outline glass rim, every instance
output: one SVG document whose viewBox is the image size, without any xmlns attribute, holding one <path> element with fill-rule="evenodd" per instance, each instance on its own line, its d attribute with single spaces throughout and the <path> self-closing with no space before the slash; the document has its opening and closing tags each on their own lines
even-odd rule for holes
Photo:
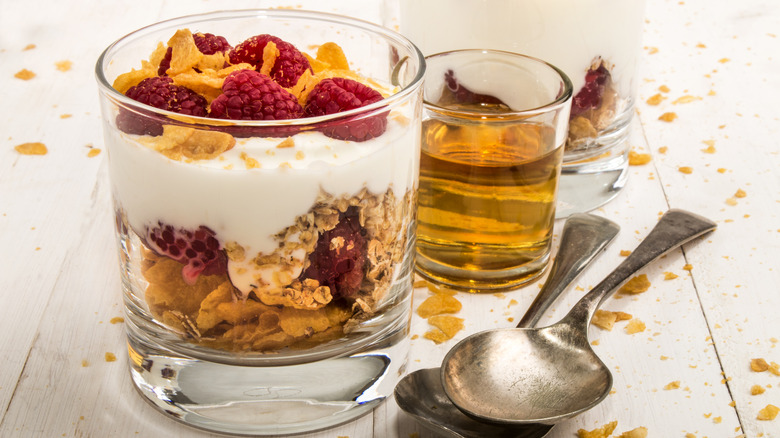
<svg viewBox="0 0 780 438">
<path fill-rule="evenodd" d="M 519 53 L 492 49 L 457 49 L 424 56 L 427 64 L 429 59 L 446 57 L 452 55 L 469 53 L 494 54 L 522 59 L 546 66 L 558 75 L 563 84 L 563 88 L 554 100 L 542 105 L 528 109 L 507 111 L 499 114 L 450 108 L 433 103 L 426 99 L 423 92 L 423 104 L 425 108 L 446 115 L 461 115 L 485 119 L 527 118 L 555 111 L 568 103 L 573 98 L 573 86 L 569 76 L 559 68 L 552 64 L 539 58 Z"/>
<path fill-rule="evenodd" d="M 332 13 L 303 10 L 251 9 L 213 11 L 176 17 L 153 23 L 135 30 L 120 37 L 105 48 L 96 61 L 95 74 L 99 87 L 107 96 L 126 107 L 134 108 L 164 116 L 168 119 L 175 120 L 185 118 L 195 124 L 206 126 L 237 126 L 256 127 L 307 126 L 357 116 L 368 116 L 404 101 L 422 85 L 426 69 L 425 57 L 416 45 L 399 33 L 365 20 Z M 322 116 L 277 120 L 246 120 L 218 119 L 201 116 L 186 115 L 161 109 L 135 101 L 116 90 L 105 75 L 106 68 L 110 62 L 109 56 L 124 43 L 149 33 L 171 27 L 176 23 L 187 24 L 207 21 L 211 19 L 222 20 L 251 17 L 262 19 L 276 18 L 297 19 L 307 19 L 349 26 L 381 37 L 388 41 L 404 46 L 413 54 L 419 66 L 418 71 L 406 86 L 390 83 L 390 85 L 401 87 L 399 91 L 371 104 L 350 110 Z M 392 70 L 400 69 L 408 60 L 409 56 L 398 59 Z"/>
</svg>

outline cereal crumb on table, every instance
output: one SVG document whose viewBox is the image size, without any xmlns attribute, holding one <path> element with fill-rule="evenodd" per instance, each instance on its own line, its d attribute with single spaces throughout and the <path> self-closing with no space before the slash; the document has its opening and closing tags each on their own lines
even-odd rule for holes
<svg viewBox="0 0 780 438">
<path fill-rule="evenodd" d="M 662 154 L 666 154 L 667 150 L 668 152 L 668 147 L 666 146 L 661 146 L 663 147 L 659 147 L 658 151 Z"/>
<path fill-rule="evenodd" d="M 88 361 L 85 359 L 84 358 L 81 362 L 81 366 L 84 367 L 88 367 L 90 365 Z"/>
<path fill-rule="evenodd" d="M 620 250 L 620 256 L 626 257 L 630 255 L 631 253 L 631 251 L 629 250 Z"/>
<path fill-rule="evenodd" d="M 428 319 L 429 324 L 433 325 L 435 328 L 425 333 L 424 337 L 433 341 L 438 344 L 444 342 L 453 338 L 458 332 L 464 328 L 463 319 L 447 315 L 436 315 L 429 318 Z"/>
<path fill-rule="evenodd" d="M 124 318 L 122 317 L 112 317 L 110 321 L 111 324 L 123 323 L 124 322 Z"/>
<path fill-rule="evenodd" d="M 87 156 L 87 157 L 91 158 L 96 156 L 100 154 L 101 153 L 101 149 L 97 148 L 92 148 L 88 151 Z"/>
<path fill-rule="evenodd" d="M 65 60 L 57 62 L 56 61 L 55 65 L 58 71 L 59 71 L 65 72 L 71 70 L 72 66 L 72 62 L 68 60 Z"/>
<path fill-rule="evenodd" d="M 115 362 L 117 359 L 115 354 L 110 352 L 106 352 L 104 357 L 106 362 Z"/>
<path fill-rule="evenodd" d="M 667 112 L 660 115 L 658 119 L 665 122 L 671 122 L 677 119 L 677 114 L 673 112 Z"/>
<path fill-rule="evenodd" d="M 682 166 L 678 168 L 678 171 L 685 174 L 692 174 L 693 172 L 693 168 L 689 166 Z"/>
<path fill-rule="evenodd" d="M 737 198 L 743 198 L 747 196 L 746 192 L 744 190 L 740 189 L 739 189 L 735 192 L 734 197 Z"/>
<path fill-rule="evenodd" d="M 617 426 L 617 421 L 613 421 L 606 424 L 599 428 L 589 431 L 583 429 L 579 429 L 577 433 L 578 438 L 608 438 L 612 433 Z"/>
<path fill-rule="evenodd" d="M 757 358 L 755 359 L 751 359 L 750 363 L 750 367 L 752 371 L 757 372 L 763 372 L 768 370 L 769 369 L 769 365 L 764 358 Z"/>
<path fill-rule="evenodd" d="M 652 96 L 645 101 L 649 105 L 658 105 L 666 98 L 661 94 L 659 93 Z"/>
<path fill-rule="evenodd" d="M 659 86 L 658 90 L 664 93 L 667 93 L 671 90 L 670 89 L 669 87 L 665 85 L 660 85 L 662 86 Z"/>
<path fill-rule="evenodd" d="M 645 323 L 638 319 L 634 318 L 629 321 L 626 327 L 626 332 L 631 335 L 645 331 L 646 327 Z"/>
<path fill-rule="evenodd" d="M 651 160 L 651 155 L 646 153 L 639 153 L 632 150 L 629 153 L 629 157 L 628 159 L 629 165 L 635 166 L 636 165 L 643 165 L 649 163 Z"/>
<path fill-rule="evenodd" d="M 421 318 L 428 318 L 432 316 L 448 313 L 456 313 L 460 311 L 463 305 L 453 296 L 441 293 L 437 293 L 429 297 L 418 306 L 417 313 Z"/>
<path fill-rule="evenodd" d="M 764 408 L 760 410 L 757 416 L 757 419 L 763 421 L 770 421 L 775 419 L 780 411 L 780 408 L 771 404 L 767 404 Z"/>
<path fill-rule="evenodd" d="M 34 44 L 28 44 L 21 50 L 23 51 L 27 51 L 35 49 L 37 46 Z"/>
<path fill-rule="evenodd" d="M 671 272 L 664 272 L 664 280 L 672 280 L 678 278 L 678 275 L 675 274 Z"/>
<path fill-rule="evenodd" d="M 23 155 L 46 155 L 48 151 L 46 147 L 43 143 L 37 142 L 28 142 L 30 143 L 25 143 L 15 146 L 14 149 L 19 153 Z"/>
<path fill-rule="evenodd" d="M 36 75 L 35 73 L 31 71 L 26 69 L 22 69 L 14 75 L 15 78 L 23 80 L 29 80 L 33 79 Z"/>
<path fill-rule="evenodd" d="M 751 388 L 750 393 L 751 391 L 751 395 L 759 395 L 765 392 L 765 388 L 759 385 L 753 385 Z"/>
<path fill-rule="evenodd" d="M 632 278 L 618 290 L 618 293 L 625 294 L 637 294 L 642 293 L 647 291 L 651 285 L 648 279 L 646 274 L 642 274 Z"/>
<path fill-rule="evenodd" d="M 702 100 L 702 98 L 700 97 L 689 95 L 683 95 L 671 103 L 676 104 L 683 104 L 693 102 L 698 100 Z"/>
<path fill-rule="evenodd" d="M 680 385 L 680 381 L 679 380 L 677 381 L 673 381 L 664 386 L 664 388 L 662 389 L 666 390 L 679 389 Z"/>
<path fill-rule="evenodd" d="M 691 264 L 685 264 L 682 269 L 688 271 L 692 271 L 693 267 Z"/>
<path fill-rule="evenodd" d="M 618 438 L 646 438 L 648 435 L 648 431 L 646 427 L 638 427 L 629 431 L 625 432 L 618 436 Z"/>
</svg>

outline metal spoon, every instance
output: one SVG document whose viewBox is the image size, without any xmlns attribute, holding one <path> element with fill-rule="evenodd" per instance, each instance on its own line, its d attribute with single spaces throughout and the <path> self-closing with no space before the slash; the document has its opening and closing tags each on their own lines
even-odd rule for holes
<svg viewBox="0 0 780 438">
<path fill-rule="evenodd" d="M 445 356 L 441 370 L 442 385 L 448 397 L 462 411 L 483 421 L 508 425 L 519 425 L 535 423 L 554 424 L 593 407 L 607 397 L 612 385 L 612 374 L 592 350 L 587 338 L 587 331 L 591 318 L 601 303 L 634 273 L 654 260 L 673 249 L 716 228 L 716 224 L 709 220 L 681 210 L 671 210 L 665 214 L 646 238 L 612 273 L 581 299 L 561 321 L 552 326 L 534 329 L 509 329 L 485 331 L 462 340 Z"/>
<path fill-rule="evenodd" d="M 404 377 L 395 388 L 395 398 L 399 407 L 413 416 L 424 425 L 440 433 L 456 438 L 479 438 L 488 436 L 498 438 L 542 438 L 553 426 L 538 424 L 515 426 L 494 425 L 478 422 L 465 415 L 447 398 L 442 387 L 439 368 L 429 368 L 416 371 Z M 559 249 L 545 284 L 520 321 L 518 327 L 532 326 L 536 324 L 544 312 L 576 277 L 583 271 L 618 233 L 619 226 L 613 222 L 597 216 L 586 214 L 576 214 L 569 217 L 564 225 Z"/>
</svg>

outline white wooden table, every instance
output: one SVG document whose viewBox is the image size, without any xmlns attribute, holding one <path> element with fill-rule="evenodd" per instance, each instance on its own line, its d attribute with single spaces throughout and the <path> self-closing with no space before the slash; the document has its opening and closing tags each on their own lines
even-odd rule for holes
<svg viewBox="0 0 780 438">
<path fill-rule="evenodd" d="M 591 339 L 600 341 L 595 348 L 615 374 L 614 391 L 600 406 L 554 428 L 552 438 L 572 437 L 580 427 L 589 430 L 617 419 L 617 434 L 645 425 L 651 437 L 780 437 L 780 420 L 757 421 L 757 412 L 768 404 L 780 405 L 780 376 L 750 371 L 751 357 L 780 362 L 780 125 L 780 6 L 766 0 L 651 0 L 648 5 L 640 73 L 640 102 L 632 139 L 634 150 L 652 155 L 651 163 L 631 168 L 628 186 L 614 201 L 596 211 L 622 225 L 622 233 L 593 268 L 587 271 L 544 320 L 556 321 L 577 298 L 621 261 L 620 250 L 631 250 L 668 208 L 684 208 L 718 221 L 719 229 L 703 240 L 687 245 L 644 270 L 653 285 L 643 295 L 607 301 L 605 308 L 629 313 L 646 323 L 647 331 L 629 336 L 620 322 L 611 332 L 592 327 Z M 132 2 L 0 0 L 0 325 L 0 437 L 172 437 L 211 436 L 171 421 L 153 410 L 134 392 L 127 372 L 123 325 L 109 322 L 123 314 L 104 153 L 88 158 L 89 148 L 103 148 L 93 64 L 104 47 L 127 32 L 161 19 L 222 8 L 225 3 L 207 0 L 173 1 L 136 0 Z M 460 338 L 484 328 L 513 326 L 536 294 L 537 284 L 502 296 L 458 294 L 466 327 L 456 339 L 438 346 L 421 337 L 412 342 L 409 370 L 438 365 L 445 352 Z M 333 429 L 305 436 L 315 438 L 432 436 L 389 400 L 369 415 Z M 335 12 L 380 22 L 383 9 L 379 1 L 230 1 L 230 8 L 286 6 Z M 43 142 L 49 150 L 46 156 L 20 156 L 13 147 L 25 142 Z M 428 323 L 415 315 L 411 333 L 423 335 Z M 24 68 L 37 74 L 27 82 L 13 77 Z M 666 98 L 658 105 L 647 105 L 646 100 L 659 92 Z M 666 111 L 679 116 L 671 124 L 658 119 Z M 60 72 L 54 63 L 71 60 L 72 69 Z M 760 384 L 767 392 L 751 396 L 751 386 Z M 428 295 L 423 288 L 414 292 L 417 304 Z M 685 95 L 698 98 L 688 103 L 674 103 Z M 116 353 L 116 362 L 105 361 L 105 352 Z M 681 165 L 693 168 L 690 174 L 679 172 Z M 664 281 L 665 271 L 680 276 Z M 679 389 L 663 389 L 678 380 Z M 747 196 L 733 197 L 740 188 Z"/>
</svg>

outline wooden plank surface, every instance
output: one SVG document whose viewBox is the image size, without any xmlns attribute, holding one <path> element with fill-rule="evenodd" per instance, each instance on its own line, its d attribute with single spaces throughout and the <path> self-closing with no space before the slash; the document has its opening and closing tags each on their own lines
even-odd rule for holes
<svg viewBox="0 0 780 438">
<path fill-rule="evenodd" d="M 621 261 L 620 250 L 632 250 L 667 208 L 685 208 L 718 221 L 719 230 L 644 269 L 653 286 L 641 296 L 609 299 L 604 308 L 627 312 L 646 323 L 646 331 L 629 336 L 620 322 L 611 332 L 592 327 L 590 337 L 615 376 L 614 392 L 598 407 L 556 427 L 549 437 L 563 438 L 617 419 L 617 434 L 644 425 L 653 437 L 780 437 L 780 419 L 760 422 L 755 416 L 766 404 L 780 405 L 780 376 L 750 371 L 750 358 L 779 362 L 780 293 L 780 143 L 778 54 L 780 50 L 780 5 L 762 0 L 735 2 L 651 0 L 648 5 L 640 76 L 638 114 L 630 142 L 637 151 L 652 154 L 651 164 L 632 167 L 628 186 L 614 201 L 595 212 L 620 223 L 622 232 L 594 267 L 585 272 L 543 320 L 554 323 L 589 288 Z M 0 124 L 0 348 L 4 361 L 0 374 L 0 436 L 117 436 L 210 436 L 174 422 L 155 412 L 133 391 L 125 365 L 123 325 L 109 322 L 122 311 L 104 153 L 88 159 L 89 146 L 103 149 L 93 65 L 102 48 L 123 34 L 154 21 L 221 7 L 212 1 L 60 2 L 1 2 L 0 9 L 0 103 L 4 108 Z M 456 339 L 438 346 L 422 337 L 428 323 L 415 315 L 412 321 L 413 340 L 408 371 L 437 365 L 454 342 L 481 329 L 513 326 L 535 296 L 537 284 L 503 295 L 460 295 L 466 327 Z M 313 438 L 432 436 L 389 400 L 371 414 L 339 427 L 302 436 Z M 386 9 L 381 1 L 276 1 L 269 2 L 231 1 L 234 8 L 284 6 L 338 12 L 378 22 Z M 45 156 L 21 156 L 12 148 L 22 142 L 45 142 L 50 152 Z M 13 78 L 24 67 L 38 75 L 28 82 Z M 70 71 L 58 71 L 54 63 L 65 60 L 74 62 Z M 679 116 L 671 124 L 658 119 L 666 111 Z M 656 93 L 666 97 L 658 106 L 645 102 Z M 415 291 L 415 304 L 429 295 L 423 287 Z M 752 385 L 764 386 L 764 394 L 750 395 Z M 117 362 L 105 362 L 105 352 L 117 354 Z M 678 171 L 681 165 L 693 168 L 689 175 Z M 679 276 L 665 281 L 665 271 Z M 678 380 L 678 389 L 663 389 Z M 740 188 L 747 196 L 734 197 Z"/>
</svg>

